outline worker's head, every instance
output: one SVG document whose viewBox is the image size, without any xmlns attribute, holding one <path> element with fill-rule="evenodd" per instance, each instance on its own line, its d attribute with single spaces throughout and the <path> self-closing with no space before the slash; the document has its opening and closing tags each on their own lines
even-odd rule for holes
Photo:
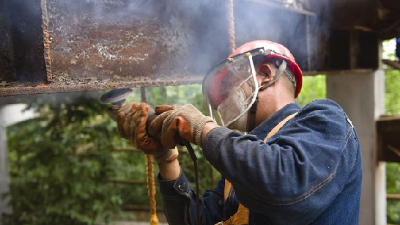
<svg viewBox="0 0 400 225">
<path fill-rule="evenodd" d="M 224 61 L 215 66 L 206 76 L 203 81 L 203 92 L 209 104 L 209 111 L 216 110 L 220 116 L 224 126 L 243 131 L 248 131 L 254 128 L 255 124 L 255 114 L 258 108 L 264 104 L 268 104 L 268 98 L 272 98 L 271 93 L 277 93 L 282 96 L 289 96 L 295 99 L 298 95 L 301 89 L 302 83 L 302 73 L 289 50 L 280 44 L 264 40 L 260 40 L 247 43 L 238 48 Z"/>
</svg>

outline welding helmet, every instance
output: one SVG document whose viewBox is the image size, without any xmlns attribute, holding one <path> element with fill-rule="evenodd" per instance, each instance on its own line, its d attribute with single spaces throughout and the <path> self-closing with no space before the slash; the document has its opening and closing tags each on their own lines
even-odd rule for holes
<svg viewBox="0 0 400 225">
<path fill-rule="evenodd" d="M 275 82 L 284 71 L 288 67 L 293 74 L 295 81 L 295 98 L 297 98 L 302 86 L 302 73 L 293 56 L 287 48 L 279 44 L 265 40 L 257 40 L 245 44 L 236 49 L 229 57 L 212 68 L 207 74 L 203 80 L 203 94 L 208 105 L 208 112 L 212 117 L 214 112 L 218 113 L 223 126 L 240 130 L 241 131 L 249 131 L 254 128 L 256 108 L 258 92 Z M 257 73 L 256 69 L 264 62 L 274 62 L 280 61 L 279 68 L 274 80 L 266 86 L 259 87 L 256 75 Z"/>
</svg>

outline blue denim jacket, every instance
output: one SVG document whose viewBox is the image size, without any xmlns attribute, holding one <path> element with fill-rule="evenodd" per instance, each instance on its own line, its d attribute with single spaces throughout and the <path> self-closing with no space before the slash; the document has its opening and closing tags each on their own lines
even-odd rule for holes
<svg viewBox="0 0 400 225">
<path fill-rule="evenodd" d="M 293 225 L 320 224 L 351 225 L 359 223 L 359 214 L 361 190 L 362 171 L 361 150 L 356 132 L 351 122 L 339 105 L 330 100 L 317 100 L 300 109 L 295 103 L 287 105 L 257 127 L 248 135 L 244 135 L 226 128 L 216 128 L 208 134 L 203 145 L 203 152 L 207 160 L 226 178 L 233 184 L 233 190 L 225 203 L 223 202 L 224 180 L 219 181 L 216 188 L 205 192 L 201 198 L 200 215 L 203 224 L 213 224 L 227 219 L 236 212 L 239 202 L 250 209 L 250 224 L 265 225 L 271 224 L 278 225 L 288 224 Z M 160 179 L 160 190 L 163 197 L 164 211 L 170 224 L 197 224 L 195 193 L 182 172 L 179 178 L 173 181 L 164 181 Z M 266 143 L 262 142 L 272 128 L 285 118 L 298 111 L 297 115 L 289 121 L 274 135 Z"/>
</svg>

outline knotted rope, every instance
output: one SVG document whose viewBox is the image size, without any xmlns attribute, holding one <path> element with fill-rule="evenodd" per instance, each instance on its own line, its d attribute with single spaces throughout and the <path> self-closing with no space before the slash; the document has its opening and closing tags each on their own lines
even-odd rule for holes
<svg viewBox="0 0 400 225">
<path fill-rule="evenodd" d="M 228 19 L 227 17 L 228 23 L 229 35 L 230 49 L 232 53 L 236 48 L 235 37 L 234 17 L 234 9 L 233 0 L 227 0 L 227 11 Z"/>
<path fill-rule="evenodd" d="M 151 155 L 146 155 L 147 178 L 147 183 L 148 193 L 150 204 L 150 208 L 151 216 L 150 225 L 158 225 L 159 223 L 156 212 L 156 200 L 155 196 L 156 192 L 155 188 L 154 171 L 153 159 Z M 147 103 L 146 93 L 144 87 L 142 87 L 141 90 L 141 101 Z"/>
</svg>

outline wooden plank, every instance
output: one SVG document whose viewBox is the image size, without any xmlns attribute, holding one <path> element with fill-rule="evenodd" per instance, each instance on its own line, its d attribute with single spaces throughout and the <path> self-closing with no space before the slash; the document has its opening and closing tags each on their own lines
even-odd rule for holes
<svg viewBox="0 0 400 225">
<path fill-rule="evenodd" d="M 400 70 L 400 61 L 388 60 L 389 59 L 384 59 L 382 60 L 384 64 L 391 66 L 396 69 L 399 70 Z"/>
<path fill-rule="evenodd" d="M 379 161 L 400 162 L 400 116 L 382 116 L 376 121 L 377 135 L 377 151 Z"/>
<path fill-rule="evenodd" d="M 387 194 L 387 199 L 390 200 L 400 200 L 400 194 Z"/>
</svg>

